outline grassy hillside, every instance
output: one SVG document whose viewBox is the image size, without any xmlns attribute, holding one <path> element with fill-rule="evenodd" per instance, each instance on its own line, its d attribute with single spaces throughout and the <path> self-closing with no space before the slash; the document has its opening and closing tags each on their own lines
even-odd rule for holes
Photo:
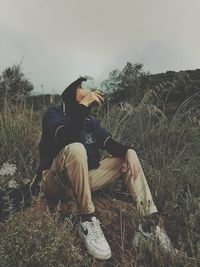
<svg viewBox="0 0 200 267">
<path fill-rule="evenodd" d="M 200 195 L 199 191 L 200 185 L 200 132 L 199 127 L 200 123 L 198 85 L 196 91 L 184 96 L 181 103 L 178 97 L 178 105 L 173 111 L 173 116 L 168 117 L 164 110 L 170 101 L 163 101 L 163 94 L 156 98 L 152 96 L 158 96 L 157 87 L 166 86 L 164 78 L 160 76 L 156 88 L 156 82 L 146 84 L 143 96 L 136 103 L 129 98 L 117 105 L 111 101 L 107 101 L 106 106 L 94 110 L 94 115 L 98 117 L 106 128 L 112 133 L 114 138 L 122 143 L 132 145 L 138 153 L 154 198 L 163 218 L 166 230 L 176 248 L 186 253 L 185 258 L 179 257 L 174 258 L 164 254 L 156 247 L 149 244 L 143 246 L 137 251 L 133 248 L 132 241 L 139 219 L 134 203 L 125 189 L 121 181 L 95 194 L 94 200 L 98 216 L 103 225 L 103 229 L 113 252 L 113 258 L 106 262 L 100 262 L 87 255 L 78 237 L 76 225 L 73 231 L 66 221 L 62 222 L 62 213 L 58 207 L 53 215 L 47 214 L 42 199 L 35 199 L 32 206 L 19 212 L 14 212 L 15 205 L 7 192 L 24 186 L 33 176 L 38 163 L 38 156 L 37 145 L 40 137 L 42 113 L 45 109 L 35 110 L 23 102 L 13 105 L 4 100 L 4 107 L 0 114 L 0 195 L 4 196 L 0 203 L 6 203 L 3 207 L 8 215 L 6 222 L 0 224 L 0 266 L 115 266 L 146 266 L 150 267 L 175 266 L 187 266 L 196 267 L 200 266 L 200 231 L 199 227 L 200 215 Z M 5 163 L 14 166 L 14 173 L 6 174 L 2 171 Z M 68 206 L 65 202 L 62 208 L 66 211 Z M 76 207 L 72 212 L 77 215 Z M 108 155 L 102 152 L 102 158 Z M 147 78 L 153 80 L 156 76 Z M 20 206 L 24 204 L 23 198 Z"/>
</svg>

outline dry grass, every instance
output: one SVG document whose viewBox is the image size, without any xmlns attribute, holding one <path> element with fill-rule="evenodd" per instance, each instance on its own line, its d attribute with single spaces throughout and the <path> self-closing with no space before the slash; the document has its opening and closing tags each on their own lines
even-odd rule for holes
<svg viewBox="0 0 200 267">
<path fill-rule="evenodd" d="M 103 120 L 102 125 L 112 132 L 114 138 L 122 142 L 133 146 L 139 155 L 155 201 L 163 217 L 166 230 L 176 248 L 181 249 L 187 252 L 187 257 L 183 259 L 179 257 L 172 259 L 162 253 L 159 249 L 148 244 L 137 251 L 133 248 L 132 241 L 139 218 L 134 205 L 130 200 L 120 183 L 111 186 L 94 196 L 94 202 L 97 209 L 97 215 L 101 222 L 105 234 L 112 248 L 113 256 L 109 261 L 103 262 L 98 261 L 87 255 L 78 237 L 76 228 L 72 231 L 65 225 L 54 221 L 45 211 L 42 203 L 36 201 L 32 208 L 22 212 L 11 215 L 6 223 L 0 225 L 0 266 L 132 266 L 136 267 L 143 266 L 152 267 L 179 266 L 196 267 L 200 266 L 200 232 L 199 228 L 200 214 L 200 205 L 199 190 L 200 184 L 199 173 L 200 165 L 199 161 L 200 151 L 199 113 L 194 109 L 190 110 L 182 108 L 172 119 L 167 119 L 164 114 L 149 102 L 147 95 L 139 105 L 128 110 L 113 106 L 109 107 L 105 113 L 96 114 Z M 34 171 L 34 167 L 37 161 L 37 147 L 40 125 L 37 115 L 22 105 L 12 107 L 6 104 L 4 111 L 0 115 L 0 123 L 1 165 L 5 162 L 15 163 L 19 171 L 16 177 L 31 177 Z M 1 178 L 1 185 L 6 185 Z M 30 164 L 32 158 L 34 163 Z"/>
<path fill-rule="evenodd" d="M 13 164 L 17 167 L 15 175 L 15 179 L 19 184 L 23 184 L 24 180 L 31 179 L 33 175 L 34 170 L 38 163 L 37 159 L 38 155 L 37 148 L 37 144 L 40 130 L 39 129 L 39 125 L 36 113 L 33 113 L 32 109 L 27 109 L 23 101 L 22 101 L 15 105 L 15 106 L 5 100 L 4 101 L 4 108 L 0 115 L 0 145 L 1 149 L 0 152 L 0 167 L 6 162 L 12 164 Z M 4 179 L 1 176 L 0 186 L 7 186 L 9 179 Z"/>
</svg>

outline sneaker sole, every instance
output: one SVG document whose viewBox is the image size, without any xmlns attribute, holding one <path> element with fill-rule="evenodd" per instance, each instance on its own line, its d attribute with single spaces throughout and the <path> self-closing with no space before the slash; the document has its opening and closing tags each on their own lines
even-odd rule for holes
<svg viewBox="0 0 200 267">
<path fill-rule="evenodd" d="M 107 260 L 111 258 L 112 257 L 112 253 L 109 254 L 104 256 L 94 253 L 93 253 L 88 250 L 87 250 L 89 254 L 99 260 Z"/>
</svg>

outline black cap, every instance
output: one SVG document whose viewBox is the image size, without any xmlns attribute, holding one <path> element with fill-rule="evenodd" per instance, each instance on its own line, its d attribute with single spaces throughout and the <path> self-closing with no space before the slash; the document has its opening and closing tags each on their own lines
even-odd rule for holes
<svg viewBox="0 0 200 267">
<path fill-rule="evenodd" d="M 79 78 L 73 82 L 65 89 L 61 95 L 62 100 L 64 101 L 62 102 L 66 102 L 68 98 L 69 97 L 70 97 L 74 98 L 76 94 L 76 91 L 77 87 L 81 87 L 81 83 L 84 81 L 87 81 L 87 78 L 81 77 Z"/>
</svg>

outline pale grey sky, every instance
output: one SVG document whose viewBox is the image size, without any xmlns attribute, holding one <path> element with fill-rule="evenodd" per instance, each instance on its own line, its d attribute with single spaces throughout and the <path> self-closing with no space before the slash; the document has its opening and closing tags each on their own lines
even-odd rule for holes
<svg viewBox="0 0 200 267">
<path fill-rule="evenodd" d="M 111 70 L 117 68 L 121 69 L 127 61 L 143 63 L 146 70 L 155 73 L 164 72 L 168 70 L 180 70 L 200 68 L 200 0 L 72 0 L 0 0 L 0 71 L 14 63 L 18 63 L 23 59 L 23 69 L 27 76 L 34 85 L 36 93 L 40 91 L 43 83 L 43 93 L 54 92 L 61 93 L 66 86 L 81 75 L 89 75 L 98 80 L 105 78 Z"/>
</svg>

